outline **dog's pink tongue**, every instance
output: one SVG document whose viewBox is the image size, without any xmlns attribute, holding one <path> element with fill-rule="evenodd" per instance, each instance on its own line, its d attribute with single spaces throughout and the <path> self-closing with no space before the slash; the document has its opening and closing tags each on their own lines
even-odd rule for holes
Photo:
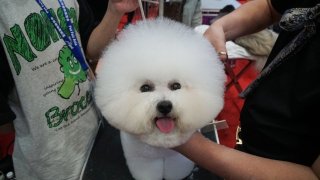
<svg viewBox="0 0 320 180">
<path fill-rule="evenodd" d="M 169 133 L 173 130 L 175 125 L 174 126 L 174 122 L 173 119 L 169 118 L 161 118 L 157 120 L 156 119 L 156 124 L 159 130 L 164 133 Z"/>
</svg>

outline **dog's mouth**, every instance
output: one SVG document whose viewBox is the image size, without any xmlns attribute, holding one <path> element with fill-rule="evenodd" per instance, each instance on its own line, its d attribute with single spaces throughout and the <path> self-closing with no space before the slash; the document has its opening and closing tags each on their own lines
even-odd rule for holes
<svg viewBox="0 0 320 180">
<path fill-rule="evenodd" d="M 169 117 L 156 117 L 155 120 L 156 127 L 160 130 L 159 131 L 166 134 L 172 132 L 174 130 L 175 126 L 175 118 Z"/>
</svg>

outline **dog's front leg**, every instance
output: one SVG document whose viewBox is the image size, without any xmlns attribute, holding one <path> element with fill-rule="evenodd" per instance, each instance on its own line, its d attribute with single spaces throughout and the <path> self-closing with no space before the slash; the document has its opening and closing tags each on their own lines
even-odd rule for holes
<svg viewBox="0 0 320 180">
<path fill-rule="evenodd" d="M 180 180 L 185 178 L 191 174 L 194 167 L 194 162 L 193 162 L 184 156 L 179 153 L 174 154 L 176 155 L 169 156 L 165 158 L 164 167 L 164 179 L 169 180 Z"/>
<path fill-rule="evenodd" d="M 160 155 L 159 157 L 157 152 L 158 152 L 157 148 L 151 146 L 144 143 L 139 140 L 134 136 L 127 133 L 121 131 L 121 141 L 124 153 L 128 167 L 133 177 L 137 180 L 162 180 L 163 178 L 164 158 Z"/>
<path fill-rule="evenodd" d="M 136 180 L 162 180 L 163 178 L 163 159 L 156 159 L 136 158 L 133 157 L 129 158 L 129 157 L 125 160 L 127 160 L 127 164 L 132 175 Z"/>
</svg>

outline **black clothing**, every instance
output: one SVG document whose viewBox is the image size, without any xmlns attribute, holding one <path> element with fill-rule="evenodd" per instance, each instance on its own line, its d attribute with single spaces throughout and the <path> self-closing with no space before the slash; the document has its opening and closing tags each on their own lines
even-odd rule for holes
<svg viewBox="0 0 320 180">
<path fill-rule="evenodd" d="M 294 55 L 286 57 L 287 59 L 266 78 L 261 81 L 259 85 L 252 94 L 248 95 L 241 113 L 241 137 L 243 141 L 243 147 L 246 152 L 260 156 L 273 159 L 288 161 L 309 166 L 312 165 L 320 153 L 320 145 L 318 142 L 320 138 L 318 116 L 317 112 L 320 100 L 320 85 L 319 81 L 320 73 L 320 34 L 316 33 L 307 44 Z M 316 0 L 301 1 L 297 0 L 293 1 L 285 0 L 280 1 L 276 0 L 270 0 L 273 6 L 279 13 L 284 13 L 286 9 L 297 7 L 313 7 L 320 1 Z M 301 30 L 290 32 L 282 30 L 271 53 L 267 62 L 266 66 L 270 63 L 283 47 L 298 34 Z M 320 33 L 320 23 L 318 21 L 316 29 Z"/>
<path fill-rule="evenodd" d="M 83 50 L 86 50 L 88 41 L 91 34 L 93 30 L 98 24 L 98 22 L 94 15 L 93 10 L 92 12 L 93 7 L 92 7 L 88 4 L 87 0 L 77 0 L 79 5 L 80 10 L 79 13 L 79 28 L 82 46 Z"/>
<path fill-rule="evenodd" d="M 93 13 L 96 20 L 100 22 L 103 18 L 107 9 L 108 5 L 108 0 L 87 0 L 87 2 L 91 8 L 92 9 L 94 9 Z"/>
<path fill-rule="evenodd" d="M 7 123 L 11 122 L 12 120 L 16 118 L 15 114 L 13 112 L 10 108 L 7 102 L 8 102 L 8 96 L 13 87 L 14 83 L 13 78 L 11 74 L 10 68 L 7 60 L 4 51 L 2 44 L 0 42 L 0 80 L 1 84 L 0 89 L 0 126 Z"/>
</svg>

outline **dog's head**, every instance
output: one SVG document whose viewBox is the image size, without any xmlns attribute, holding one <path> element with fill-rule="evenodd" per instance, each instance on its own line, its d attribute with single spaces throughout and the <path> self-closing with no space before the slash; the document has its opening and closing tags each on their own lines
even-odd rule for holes
<svg viewBox="0 0 320 180">
<path fill-rule="evenodd" d="M 223 103 L 225 76 L 223 66 L 211 44 L 201 35 L 185 25 L 166 19 L 161 18 L 154 20 L 149 20 L 132 25 L 122 31 L 118 39 L 111 44 L 105 51 L 98 68 L 95 96 L 97 105 L 110 124 L 121 130 L 135 135 L 148 144 L 165 147 L 172 147 L 184 143 L 194 132 L 213 120 L 223 107 Z"/>
</svg>

